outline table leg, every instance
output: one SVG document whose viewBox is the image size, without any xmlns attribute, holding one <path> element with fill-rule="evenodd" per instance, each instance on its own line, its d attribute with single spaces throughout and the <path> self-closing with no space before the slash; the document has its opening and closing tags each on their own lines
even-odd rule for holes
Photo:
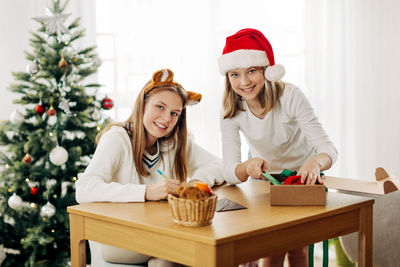
<svg viewBox="0 0 400 267">
<path fill-rule="evenodd" d="M 373 267 L 373 249 L 372 245 L 373 241 L 373 209 L 372 205 L 368 205 L 370 206 L 365 206 L 360 209 L 360 218 L 359 216 L 360 223 L 359 238 L 358 245 L 359 249 L 358 258 L 359 259 L 358 264 L 359 267 Z"/>
<path fill-rule="evenodd" d="M 224 244 L 216 247 L 211 245 L 197 244 L 196 247 L 196 252 L 195 267 L 202 267 L 206 266 L 213 267 L 231 267 L 235 266 L 234 263 L 234 253 L 233 244 L 227 243 L 229 244 Z"/>
<path fill-rule="evenodd" d="M 86 267 L 86 245 L 84 237 L 84 230 L 83 217 L 79 215 L 74 214 L 70 214 L 70 235 L 71 257 L 71 267 Z"/>
</svg>

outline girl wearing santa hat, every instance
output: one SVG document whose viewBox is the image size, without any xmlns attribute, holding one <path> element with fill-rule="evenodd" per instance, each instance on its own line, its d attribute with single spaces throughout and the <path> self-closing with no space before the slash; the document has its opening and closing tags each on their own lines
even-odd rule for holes
<svg viewBox="0 0 400 267">
<path fill-rule="evenodd" d="M 260 31 L 253 29 L 243 29 L 231 36 L 227 37 L 223 53 L 218 60 L 219 73 L 225 76 L 226 82 L 220 125 L 222 141 L 225 180 L 231 184 L 235 184 L 246 181 L 250 176 L 256 179 L 263 179 L 262 172 L 279 172 L 285 169 L 297 171 L 297 175 L 301 176 L 301 182 L 307 184 L 323 183 L 319 172 L 329 169 L 336 161 L 338 153 L 315 115 L 309 102 L 299 88 L 291 84 L 280 81 L 285 72 L 283 66 L 275 64 L 272 47 L 267 39 Z M 288 252 L 289 262 L 298 266 L 308 266 L 307 246 Z M 285 254 L 264 258 L 261 262 L 263 266 L 283 266 Z M 241 150 L 240 131 L 242 132 L 249 146 L 252 158 L 241 162 Z"/>
<path fill-rule="evenodd" d="M 144 86 L 136 100 L 136 104 L 132 114 L 124 123 L 114 123 L 106 127 L 98 136 L 98 145 L 91 161 L 84 173 L 79 174 L 76 184 L 76 199 L 78 203 L 93 202 L 140 202 L 165 199 L 170 191 L 175 192 L 180 182 L 186 181 L 186 177 L 193 177 L 211 185 L 223 182 L 222 161 L 197 145 L 188 138 L 186 119 L 186 106 L 200 102 L 202 95 L 187 91 L 179 84 L 173 81 L 173 72 L 167 68 L 154 73 L 152 79 Z M 90 241 L 92 260 L 92 266 L 103 266 L 103 261 L 128 264 L 146 263 L 150 266 L 176 266 L 174 263 L 119 248 Z M 158 169 L 163 173 L 164 177 L 159 174 Z"/>
</svg>

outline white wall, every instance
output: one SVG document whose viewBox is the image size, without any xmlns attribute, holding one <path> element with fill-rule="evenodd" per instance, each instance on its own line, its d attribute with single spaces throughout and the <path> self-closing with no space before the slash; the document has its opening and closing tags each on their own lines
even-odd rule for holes
<svg viewBox="0 0 400 267">
<path fill-rule="evenodd" d="M 19 98 L 19 96 L 6 89 L 11 83 L 15 82 L 11 73 L 15 71 L 24 71 L 28 62 L 25 58 L 24 51 L 30 51 L 32 50 L 29 44 L 30 31 L 36 32 L 40 25 L 39 23 L 31 19 L 33 17 L 40 17 L 45 15 L 46 0 L 0 0 L 0 7 L 0 72 L 0 120 L 4 120 L 9 119 L 9 114 L 17 107 L 12 103 L 13 99 Z M 92 5 L 94 0 L 87 1 L 71 0 L 66 11 L 68 13 L 73 13 L 67 23 L 79 16 L 82 16 L 82 11 L 85 10 L 85 16 L 82 18 L 80 26 L 86 28 L 86 36 L 81 40 L 82 46 L 94 45 L 95 31 L 93 28 L 94 23 L 89 23 L 94 17 L 94 12 L 87 12 L 87 10 L 93 10 Z"/>
<path fill-rule="evenodd" d="M 1 94 L 0 101 L 0 120 L 8 119 L 9 115 L 15 107 L 13 106 L 12 101 L 16 96 L 10 91 L 6 89 L 13 81 L 11 72 L 24 70 L 27 63 L 25 59 L 23 51 L 28 49 L 29 45 L 29 34 L 28 29 L 33 29 L 34 23 L 30 18 L 36 15 L 33 6 L 34 0 L 7 0 L 3 1 L 0 1 L 0 26 L 0 34 L 2 42 L 0 42 L 0 90 Z M 39 3 L 44 1 L 35 1 Z"/>
</svg>

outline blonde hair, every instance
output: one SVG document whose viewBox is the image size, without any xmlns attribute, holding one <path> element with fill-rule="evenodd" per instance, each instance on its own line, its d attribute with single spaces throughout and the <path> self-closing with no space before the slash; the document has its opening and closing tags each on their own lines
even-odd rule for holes
<svg viewBox="0 0 400 267">
<path fill-rule="evenodd" d="M 258 96 L 261 107 L 264 109 L 262 114 L 263 116 L 273 108 L 281 96 L 283 92 L 285 86 L 283 82 L 279 81 L 273 82 L 266 80 L 262 89 Z M 225 90 L 224 94 L 223 101 L 224 114 L 223 119 L 235 117 L 240 111 L 244 111 L 242 103 L 242 97 L 233 91 L 232 87 L 229 80 L 228 73 L 225 76 Z"/>
<path fill-rule="evenodd" d="M 146 144 L 146 132 L 143 121 L 144 111 L 147 100 L 153 95 L 166 91 L 176 92 L 182 99 L 182 110 L 175 126 L 169 134 L 159 139 L 160 144 L 166 144 L 169 149 L 175 149 L 175 156 L 173 160 L 174 167 L 173 169 L 176 179 L 182 182 L 186 180 L 187 174 L 187 164 L 186 153 L 187 135 L 186 112 L 186 105 L 189 100 L 189 95 L 183 87 L 178 84 L 174 85 L 169 84 L 161 85 L 150 88 L 152 81 L 151 79 L 143 88 L 137 97 L 133 112 L 125 122 L 126 123 L 112 123 L 102 130 L 96 137 L 96 143 L 99 141 L 103 133 L 107 131 L 113 126 L 120 126 L 126 129 L 130 135 L 133 157 L 134 162 L 139 175 L 146 177 L 151 174 L 146 170 L 142 160 Z"/>
</svg>

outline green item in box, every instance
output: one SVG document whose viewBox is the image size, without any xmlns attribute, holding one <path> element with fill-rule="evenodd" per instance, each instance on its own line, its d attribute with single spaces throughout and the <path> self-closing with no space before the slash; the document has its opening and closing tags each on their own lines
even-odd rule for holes
<svg viewBox="0 0 400 267">
<path fill-rule="evenodd" d="M 262 175 L 274 185 L 281 185 L 281 182 L 280 182 L 269 174 L 267 173 L 262 173 Z"/>
</svg>

